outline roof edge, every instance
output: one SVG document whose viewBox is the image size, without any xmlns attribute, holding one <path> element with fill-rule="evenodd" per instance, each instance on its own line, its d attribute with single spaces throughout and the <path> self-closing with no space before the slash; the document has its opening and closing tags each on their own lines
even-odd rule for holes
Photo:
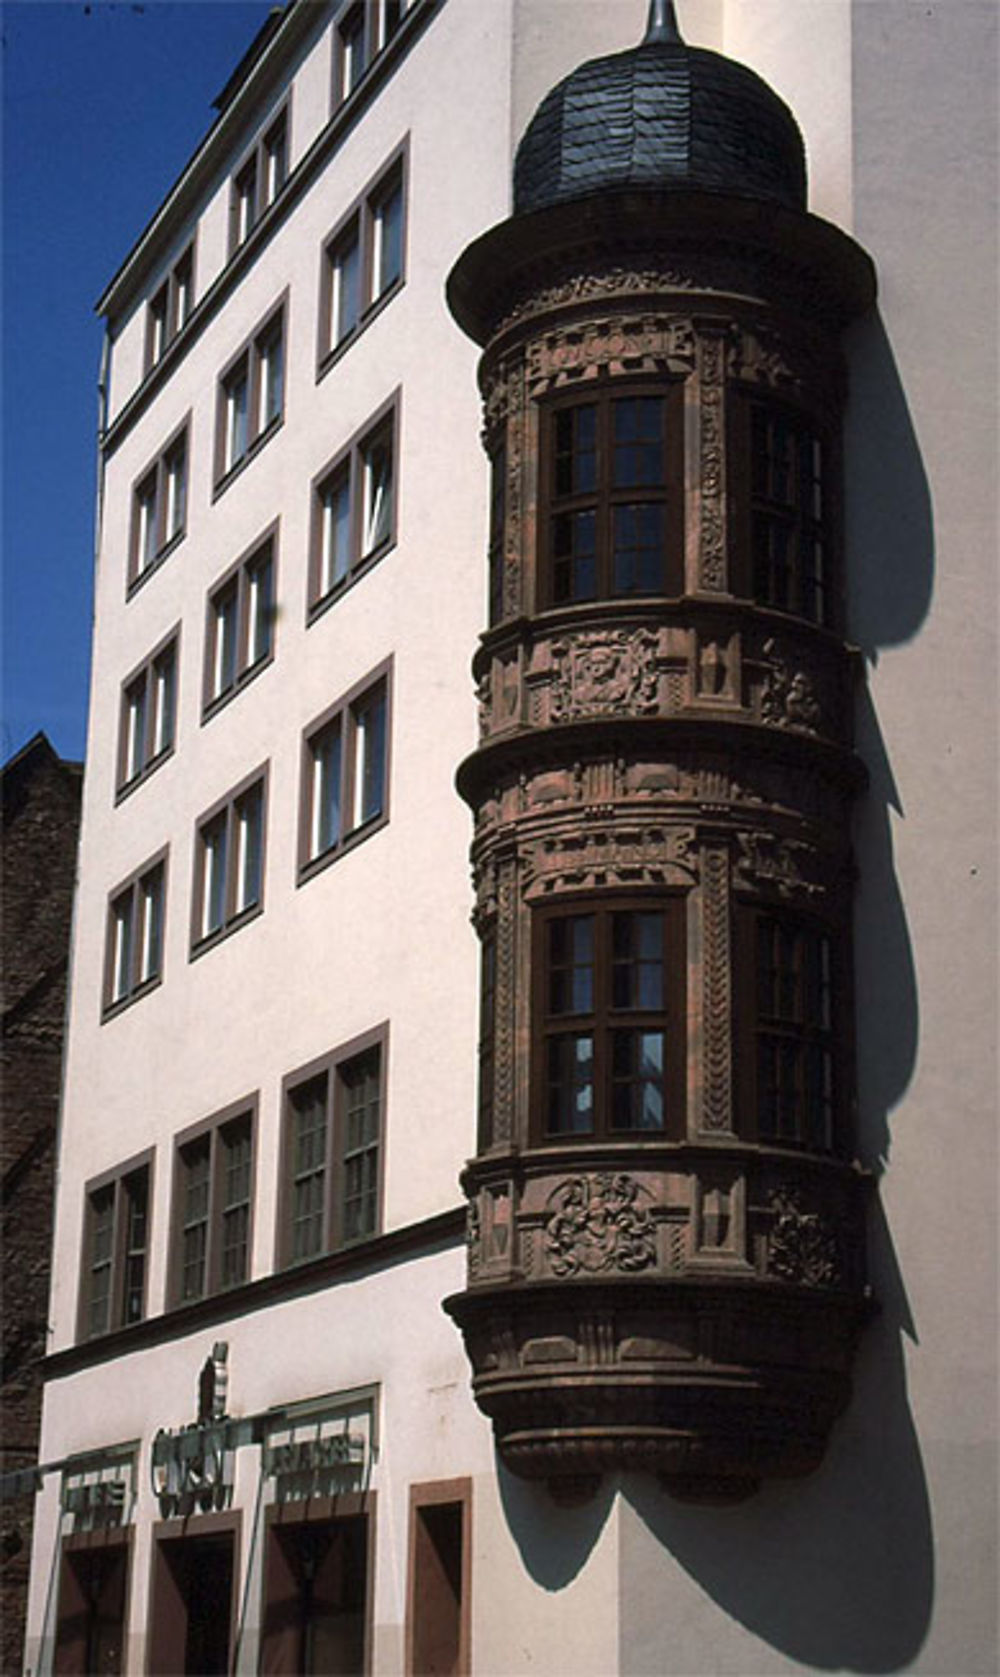
<svg viewBox="0 0 1000 1677">
<path fill-rule="evenodd" d="M 126 255 L 93 307 L 98 315 L 106 317 L 117 311 L 134 283 L 138 283 L 152 263 L 152 249 L 162 230 L 182 217 L 233 130 L 239 126 L 248 106 L 328 8 L 309 0 L 289 0 L 285 8 L 267 20 L 215 102 L 220 111 L 182 171 Z M 244 79 L 238 87 L 231 86 L 242 69 Z M 229 89 L 228 103 L 220 104 Z"/>
</svg>

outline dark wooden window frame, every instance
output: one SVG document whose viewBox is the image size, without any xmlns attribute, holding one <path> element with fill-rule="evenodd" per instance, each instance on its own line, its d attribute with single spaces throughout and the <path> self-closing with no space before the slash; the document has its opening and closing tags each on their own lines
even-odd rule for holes
<svg viewBox="0 0 1000 1677">
<path fill-rule="evenodd" d="M 847 1157 L 851 1149 L 850 1120 L 846 1092 L 852 1087 L 853 1029 L 849 937 L 845 928 L 818 915 L 798 912 L 772 904 L 752 905 L 738 904 L 735 917 L 735 1040 L 740 1113 L 738 1128 L 744 1139 L 777 1148 Z M 831 1133 L 828 1144 L 811 1142 L 807 1137 L 770 1136 L 763 1131 L 758 1097 L 759 1043 L 761 1036 L 781 1037 L 803 1050 L 817 1042 L 829 1052 L 832 1078 L 831 1105 Z M 758 986 L 758 942 L 762 926 L 770 921 L 789 932 L 826 940 L 829 949 L 830 1029 L 823 1032 L 807 1021 L 800 1029 L 792 1020 L 774 1021 L 761 1015 Z"/>
<path fill-rule="evenodd" d="M 259 1091 L 254 1091 L 241 1100 L 234 1102 L 207 1118 L 187 1128 L 175 1137 L 172 1186 L 167 1308 L 176 1308 L 245 1284 L 251 1279 L 255 1195 L 256 1186 Z M 245 1273 L 235 1281 L 225 1283 L 222 1278 L 223 1239 L 225 1214 L 226 1133 L 234 1131 L 238 1126 L 245 1126 L 249 1131 L 250 1151 Z M 184 1153 L 206 1139 L 209 1145 L 209 1178 L 204 1265 L 205 1280 L 201 1291 L 187 1299 L 183 1291 L 185 1189 L 186 1185 Z"/>
<path fill-rule="evenodd" d="M 409 137 L 407 133 L 322 241 L 319 290 L 319 314 L 317 348 L 317 382 L 322 378 L 405 285 L 408 223 Z M 400 197 L 400 260 L 398 276 L 376 293 L 377 276 L 375 272 L 376 224 L 380 207 L 398 188 Z M 336 263 L 345 247 L 356 244 L 358 255 L 358 311 L 356 320 L 344 334 L 337 338 L 332 319 Z"/>
<path fill-rule="evenodd" d="M 637 592 L 615 593 L 612 584 L 613 545 L 611 528 L 615 506 L 656 504 L 664 506 L 664 587 L 655 597 L 679 597 L 684 591 L 684 408 L 682 379 L 601 379 L 560 392 L 541 403 L 537 597 L 540 609 L 558 609 L 579 603 L 574 596 L 556 603 L 554 580 L 556 519 L 561 515 L 594 510 L 596 521 L 595 594 L 587 597 L 600 601 L 651 597 Z M 611 478 L 613 455 L 612 406 L 615 402 L 646 397 L 662 398 L 665 404 L 664 468 L 661 484 L 614 487 Z M 556 482 L 556 430 L 558 415 L 590 406 L 597 408 L 596 485 L 592 491 L 558 494 Z"/>
<path fill-rule="evenodd" d="M 120 705 L 119 732 L 116 766 L 116 804 L 130 794 L 173 754 L 176 742 L 181 625 L 177 622 L 142 662 L 133 669 L 122 683 Z M 160 728 L 160 715 L 156 702 L 160 667 L 169 653 L 173 657 L 173 702 L 169 739 L 157 748 L 156 741 Z M 133 695 L 141 683 L 144 695 L 143 737 L 139 767 L 129 774 L 129 765 Z"/>
<path fill-rule="evenodd" d="M 396 546 L 398 525 L 401 406 L 401 392 L 398 388 L 314 477 L 310 489 L 311 523 L 307 607 L 307 624 L 311 624 Z M 364 538 L 366 457 L 370 447 L 389 432 L 392 475 L 388 534 L 366 552 Z M 323 590 L 324 497 L 335 482 L 346 481 L 349 504 L 349 526 L 347 564 L 344 576 Z"/>
<path fill-rule="evenodd" d="M 507 452 L 505 440 L 501 435 L 489 450 L 490 474 L 490 504 L 488 550 L 488 623 L 491 628 L 501 621 L 504 615 L 505 551 L 507 477 Z"/>
<path fill-rule="evenodd" d="M 126 597 L 130 599 L 184 539 L 187 524 L 191 451 L 190 444 L 191 414 L 190 409 L 154 458 L 133 482 L 131 493 L 131 516 L 126 587 Z M 183 460 L 183 516 L 178 527 L 171 532 L 167 524 L 170 480 L 174 462 L 179 454 Z M 142 564 L 144 505 L 150 505 L 154 530 L 154 552 L 148 563 Z"/>
<path fill-rule="evenodd" d="M 377 60 L 402 26 L 408 13 L 416 9 L 420 0 L 343 0 L 334 19 L 332 104 L 335 111 L 359 90 Z M 360 25 L 361 65 L 351 84 L 347 86 L 347 26 L 355 33 Z"/>
<path fill-rule="evenodd" d="M 390 813 L 393 661 L 392 655 L 367 674 L 303 730 L 302 743 L 298 859 L 298 884 L 302 884 L 388 824 Z M 384 742 L 381 807 L 377 814 L 353 827 L 348 826 L 357 777 L 357 718 L 366 701 L 374 697 L 380 688 L 384 696 Z M 313 847 L 313 826 L 315 810 L 316 747 L 319 738 L 338 728 L 340 732 L 340 830 L 337 840 L 319 851 Z"/>
<path fill-rule="evenodd" d="M 136 1322 L 144 1321 L 147 1314 L 155 1156 L 155 1148 L 149 1148 L 120 1164 L 89 1179 L 84 1186 L 84 1213 L 82 1224 L 76 1339 L 80 1343 L 97 1339 L 118 1329 L 134 1325 L 125 1321 L 125 1292 L 128 1251 L 128 1183 L 145 1175 L 145 1244 L 143 1251 L 142 1308 Z M 93 1298 L 95 1199 L 109 1191 L 112 1195 L 112 1227 L 109 1257 L 108 1320 L 104 1327 L 91 1331 L 90 1315 Z"/>
<path fill-rule="evenodd" d="M 275 632 L 280 519 L 276 519 L 257 539 L 251 543 L 213 584 L 207 596 L 202 685 L 202 724 L 223 708 L 273 661 Z M 218 692 L 214 691 L 214 671 L 218 629 L 217 603 L 221 595 L 235 584 L 236 598 L 236 645 L 233 681 Z M 265 551 L 271 567 L 271 602 L 267 651 L 251 660 L 250 651 L 254 627 L 250 612 L 253 571 L 264 562 Z"/>
<path fill-rule="evenodd" d="M 288 352 L 289 291 L 287 287 L 226 364 L 218 380 L 217 392 L 213 502 L 221 495 L 283 425 L 287 394 Z M 281 400 L 279 410 L 269 419 L 260 424 L 261 380 L 269 348 L 277 340 L 281 346 Z M 246 441 L 239 454 L 230 459 L 227 439 L 231 396 L 240 380 L 246 383 Z"/>
<path fill-rule="evenodd" d="M 144 377 L 148 375 L 164 356 L 170 345 L 183 328 L 194 308 L 195 239 L 193 236 L 171 267 L 151 297 L 147 306 L 146 331 L 144 354 Z"/>
<path fill-rule="evenodd" d="M 144 376 L 148 375 L 163 357 L 170 345 L 183 328 L 194 309 L 195 257 L 196 238 L 193 236 L 173 263 L 147 304 L 146 333 L 144 356 Z"/>
<path fill-rule="evenodd" d="M 292 91 L 291 90 L 262 126 L 252 145 L 241 155 L 240 162 L 232 174 L 230 188 L 228 254 L 229 260 L 244 245 L 262 218 L 281 195 L 290 174 L 291 105 Z M 270 159 L 273 154 L 275 139 L 278 135 L 283 139 L 284 166 L 281 180 L 273 190 L 267 186 Z M 242 208 L 246 182 L 250 183 L 251 206 L 248 225 L 241 230 Z"/>
<path fill-rule="evenodd" d="M 480 956 L 480 989 L 478 1059 L 477 1152 L 481 1153 L 489 1149 L 493 1142 L 493 1111 L 495 1091 L 496 983 L 497 935 L 495 925 L 491 925 L 482 938 Z"/>
<path fill-rule="evenodd" d="M 165 948 L 167 885 L 169 846 L 164 846 L 117 885 L 109 894 L 102 999 L 102 1020 L 109 1020 L 162 983 Z M 142 976 L 142 956 L 146 930 L 143 909 L 144 890 L 148 882 L 159 874 L 159 904 L 160 938 L 159 957 L 155 970 Z M 117 947 L 117 931 L 120 909 L 127 900 L 130 904 L 131 924 L 127 982 L 120 994 L 116 987 Z"/>
<path fill-rule="evenodd" d="M 728 448 L 733 534 L 733 591 L 761 607 L 813 623 L 838 633 L 843 624 L 841 491 L 842 463 L 837 432 L 829 417 L 766 392 L 737 388 L 732 392 L 729 405 Z M 825 611 L 821 615 L 804 610 L 798 598 L 786 605 L 759 596 L 755 577 L 754 522 L 758 513 L 768 517 L 770 508 L 754 494 L 754 413 L 785 420 L 793 430 L 818 442 L 821 452 L 822 509 L 819 518 L 797 519 L 791 503 L 777 508 L 773 514 L 798 537 L 803 523 L 819 532 L 823 543 L 825 566 Z M 793 593 L 801 594 L 803 574 L 801 564 L 793 567 Z"/>
<path fill-rule="evenodd" d="M 266 761 L 256 768 L 198 818 L 195 829 L 190 959 L 195 959 L 261 914 L 264 908 L 267 840 L 267 813 L 270 763 Z M 256 786 L 260 788 L 261 800 L 260 852 L 259 869 L 260 887 L 256 901 L 237 907 L 238 863 L 234 858 L 233 838 L 238 826 L 241 804 Z M 225 815 L 226 855 L 223 916 L 221 925 L 206 932 L 202 931 L 207 859 L 205 836 L 207 829 Z"/>
<path fill-rule="evenodd" d="M 389 1022 L 385 1021 L 286 1075 L 282 1081 L 282 1104 L 279 1190 L 275 1253 L 275 1270 L 284 1270 L 319 1259 L 327 1253 L 359 1247 L 380 1234 L 383 1226 L 386 1137 L 386 1097 L 388 1084 Z M 343 1116 L 341 1076 L 346 1066 L 377 1050 L 379 1058 L 379 1109 L 377 1181 L 374 1231 L 352 1242 L 341 1239 L 343 1186 L 341 1178 Z M 292 1257 L 294 1140 L 293 1101 L 295 1091 L 322 1077 L 326 1078 L 326 1112 L 322 1241 L 318 1251 L 300 1259 Z"/>
<path fill-rule="evenodd" d="M 154 1522 L 151 1527 L 147 1638 L 147 1669 L 151 1677 L 172 1677 L 180 1667 L 172 1655 L 163 1656 L 163 1627 L 169 1615 L 164 1611 L 163 1592 L 160 1569 L 170 1565 L 162 1551 L 164 1545 L 179 1541 L 195 1541 L 229 1535 L 232 1541 L 232 1581 L 229 1628 L 229 1653 L 231 1670 L 236 1656 L 241 1594 L 242 1510 L 236 1509 L 226 1512 L 202 1514 Z M 162 1663 L 165 1656 L 170 1663 Z"/>
<path fill-rule="evenodd" d="M 686 1132 L 686 966 L 687 962 L 686 901 L 684 892 L 638 891 L 569 896 L 535 907 L 532 916 L 532 1036 L 531 1081 L 532 1142 L 537 1145 L 572 1145 L 602 1142 L 615 1144 L 685 1139 Z M 550 1014 L 547 1000 L 549 989 L 549 926 L 555 921 L 588 914 L 609 928 L 612 914 L 662 912 L 665 925 L 663 1007 L 659 1010 L 634 1008 L 617 1010 L 610 1006 L 611 979 L 610 930 L 597 929 L 593 1008 L 585 1013 Z M 662 1129 L 613 1128 L 611 1122 L 612 1059 L 609 1046 L 612 1030 L 640 1030 L 656 1010 L 666 1037 L 666 1065 L 663 1078 L 664 1124 Z M 551 1036 L 569 1035 L 590 1032 L 594 1039 L 593 1077 L 594 1123 L 590 1131 L 547 1131 L 547 1042 Z"/>
<path fill-rule="evenodd" d="M 375 1582 L 377 1495 L 374 1490 L 363 1493 L 345 1492 L 333 1497 L 319 1496 L 301 1500 L 292 1499 L 266 1506 L 264 1516 L 264 1582 L 262 1591 L 260 1633 L 262 1646 L 272 1639 L 267 1630 L 268 1583 L 271 1564 L 272 1544 L 277 1541 L 275 1534 L 282 1529 L 332 1523 L 338 1520 L 365 1519 L 366 1569 L 366 1592 L 363 1673 L 371 1671 L 374 1618 L 374 1592 Z M 299 1672 L 298 1664 L 272 1664 L 269 1659 L 267 1670 L 287 1672 L 289 1677 Z"/>
<path fill-rule="evenodd" d="M 406 1677 L 423 1677 L 424 1667 L 416 1663 L 416 1625 L 418 1609 L 417 1584 L 417 1523 L 421 1509 L 456 1505 L 462 1509 L 462 1551 L 461 1558 L 462 1580 L 458 1660 L 452 1668 L 453 1677 L 468 1677 L 471 1669 L 471 1572 L 473 1548 L 472 1537 L 472 1481 L 469 1477 L 412 1484 L 409 1490 L 409 1506 L 405 1665 Z"/>
<path fill-rule="evenodd" d="M 74 1558 L 115 1553 L 125 1561 L 122 1624 L 122 1643 L 123 1661 L 119 1669 L 125 1671 L 133 1563 L 134 1528 L 130 1526 L 106 1526 L 97 1530 L 67 1535 L 60 1540 L 60 1562 L 53 1663 L 53 1673 L 75 1673 L 83 1677 L 92 1669 L 87 1660 L 86 1645 L 79 1660 L 71 1658 L 67 1643 L 72 1647 L 80 1641 L 78 1632 L 72 1639 L 64 1634 L 64 1625 L 69 1616 L 65 1610 L 67 1574 L 72 1570 Z M 70 1622 L 76 1630 L 75 1614 Z"/>
</svg>

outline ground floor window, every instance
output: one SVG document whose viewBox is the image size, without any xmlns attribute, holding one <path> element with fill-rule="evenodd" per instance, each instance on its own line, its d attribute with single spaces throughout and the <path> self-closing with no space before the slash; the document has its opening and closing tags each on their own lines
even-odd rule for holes
<svg viewBox="0 0 1000 1677">
<path fill-rule="evenodd" d="M 98 1542 L 81 1547 L 64 1546 L 61 1560 L 54 1671 L 60 1674 L 85 1674 L 89 1677 L 110 1677 L 125 1670 L 124 1655 L 129 1549 L 124 1535 L 108 1540 L 102 1536 Z"/>
<path fill-rule="evenodd" d="M 261 1639 L 261 1673 L 306 1677 L 319 1673 L 342 1677 L 362 1677 L 367 1670 L 372 1576 L 370 1512 L 344 1512 L 345 1505 L 360 1503 L 358 1496 L 340 1496 L 335 1515 L 329 1499 L 281 1503 L 268 1511 L 265 1560 L 265 1592 Z"/>
<path fill-rule="evenodd" d="M 195 1522 L 187 1521 L 185 1534 L 157 1536 L 154 1545 L 149 1637 L 149 1673 L 156 1677 L 179 1673 L 198 1673 L 200 1677 L 226 1677 L 230 1671 L 235 1593 L 235 1520 L 226 1516 L 226 1526 L 220 1529 L 214 1516 L 206 1516 L 201 1530 L 189 1536 Z"/>
</svg>

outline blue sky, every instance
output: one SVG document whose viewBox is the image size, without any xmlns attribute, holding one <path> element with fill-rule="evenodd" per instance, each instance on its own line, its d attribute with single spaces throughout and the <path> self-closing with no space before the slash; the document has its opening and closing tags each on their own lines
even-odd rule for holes
<svg viewBox="0 0 1000 1677">
<path fill-rule="evenodd" d="M 62 756 L 84 756 L 91 614 L 98 374 L 103 326 L 94 312 L 95 301 L 213 120 L 212 102 L 270 10 L 267 0 L 5 0 L 2 9 L 2 282 L 2 666 L 0 670 L 0 762 L 43 728 Z"/>
</svg>

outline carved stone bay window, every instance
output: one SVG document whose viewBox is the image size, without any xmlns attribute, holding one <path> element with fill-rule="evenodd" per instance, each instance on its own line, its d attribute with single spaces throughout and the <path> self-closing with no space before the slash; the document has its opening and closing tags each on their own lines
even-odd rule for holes
<svg viewBox="0 0 1000 1677">
<path fill-rule="evenodd" d="M 518 148 L 513 216 L 468 247 L 448 281 L 457 322 L 483 347 L 484 444 L 491 463 L 489 625 L 472 662 L 480 706 L 480 746 L 458 769 L 458 789 L 473 813 L 474 920 L 483 945 L 478 1146 L 461 1179 L 469 1201 L 468 1284 L 445 1305 L 464 1335 L 476 1394 L 507 1466 L 565 1498 L 588 1493 L 604 1471 L 651 1470 L 678 1496 L 727 1501 L 750 1495 L 762 1478 L 811 1472 L 849 1395 L 852 1350 L 870 1307 L 863 1256 L 866 1177 L 853 1158 L 850 818 L 864 775 L 851 747 L 856 655 L 843 641 L 839 437 L 845 382 L 838 335 L 875 295 L 870 262 L 846 236 L 806 213 L 803 146 L 790 112 L 749 70 L 680 41 L 671 6 L 655 0 L 641 46 L 582 67 L 550 93 Z M 645 142 L 630 151 L 621 111 L 634 107 Z"/>
</svg>

